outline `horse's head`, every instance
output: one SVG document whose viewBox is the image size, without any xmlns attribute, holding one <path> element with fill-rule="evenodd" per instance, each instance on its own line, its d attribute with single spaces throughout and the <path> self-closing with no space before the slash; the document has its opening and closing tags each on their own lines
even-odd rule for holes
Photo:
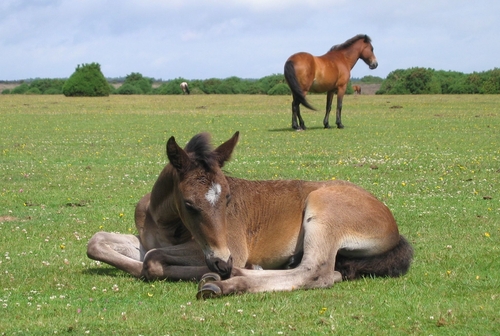
<svg viewBox="0 0 500 336">
<path fill-rule="evenodd" d="M 226 209 L 230 199 L 230 189 L 226 178 L 221 169 L 225 163 L 230 157 L 238 141 L 240 132 L 236 132 L 232 138 L 213 150 L 209 142 L 210 136 L 205 133 L 197 135 L 191 139 L 184 150 L 180 148 L 173 137 L 168 140 L 166 148 L 168 159 L 177 172 L 178 179 L 175 184 L 174 191 L 175 202 L 180 218 L 202 248 L 208 268 L 225 278 L 230 276 L 232 269 L 232 257 L 227 245 L 226 222 Z"/>
<path fill-rule="evenodd" d="M 369 36 L 365 35 L 364 35 L 362 39 L 358 40 L 363 42 L 362 43 L 360 55 L 360 57 L 369 67 L 369 68 L 373 70 L 373 69 L 377 68 L 378 64 L 376 57 L 373 51 L 374 49 L 371 43 L 371 40 Z"/>
</svg>

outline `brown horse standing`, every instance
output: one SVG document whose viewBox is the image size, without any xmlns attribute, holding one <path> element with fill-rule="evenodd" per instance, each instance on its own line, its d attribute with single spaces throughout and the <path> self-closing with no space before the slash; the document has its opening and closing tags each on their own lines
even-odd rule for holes
<svg viewBox="0 0 500 336">
<path fill-rule="evenodd" d="M 303 52 L 297 53 L 289 57 L 285 64 L 284 71 L 285 78 L 292 92 L 293 97 L 292 108 L 292 128 L 298 130 L 305 130 L 305 125 L 300 113 L 299 103 L 310 109 L 315 109 L 307 101 L 305 97 L 308 92 L 322 93 L 327 91 L 326 112 L 323 122 L 325 128 L 330 128 L 329 123 L 329 115 L 331 110 L 333 95 L 337 93 L 336 123 L 338 128 L 344 128 L 341 120 L 342 102 L 350 76 L 350 72 L 356 63 L 358 59 L 362 59 L 371 69 L 375 69 L 378 65 L 373 49 L 370 38 L 366 35 L 360 34 L 339 45 L 332 47 L 329 52 L 319 57 Z M 300 124 L 297 124 L 297 117 Z"/>
<path fill-rule="evenodd" d="M 167 142 L 166 151 L 170 162 L 160 174 L 150 193 L 144 196 L 136 207 L 135 218 L 138 235 L 98 232 L 89 240 L 87 253 L 90 258 L 108 263 L 137 277 L 147 279 L 200 280 L 198 299 L 235 293 L 271 291 L 286 291 L 295 289 L 329 287 L 343 279 L 354 279 L 364 275 L 397 276 L 405 274 L 409 268 L 413 253 L 410 244 L 399 234 L 397 225 L 389 209 L 372 195 L 354 184 L 342 181 L 311 182 L 296 180 L 252 181 L 226 176 L 221 169 L 233 152 L 239 137 L 239 132 L 215 149 L 210 146 L 208 134 L 200 134 L 192 138 L 183 151 L 172 136 Z"/>
<path fill-rule="evenodd" d="M 361 87 L 358 85 L 353 85 L 352 87 L 355 93 L 357 94 L 361 94 Z"/>
</svg>

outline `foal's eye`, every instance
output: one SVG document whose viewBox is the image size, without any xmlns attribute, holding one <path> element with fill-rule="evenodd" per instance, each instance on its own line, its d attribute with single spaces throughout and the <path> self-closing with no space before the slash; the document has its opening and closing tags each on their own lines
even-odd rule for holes
<svg viewBox="0 0 500 336">
<path fill-rule="evenodd" d="M 188 200 L 185 200 L 184 202 L 186 209 L 190 212 L 194 213 L 198 213 L 199 211 L 198 207 L 195 204 Z"/>
<path fill-rule="evenodd" d="M 229 194 L 227 194 L 226 197 L 226 206 L 230 203 L 231 199 L 231 195 Z"/>
</svg>

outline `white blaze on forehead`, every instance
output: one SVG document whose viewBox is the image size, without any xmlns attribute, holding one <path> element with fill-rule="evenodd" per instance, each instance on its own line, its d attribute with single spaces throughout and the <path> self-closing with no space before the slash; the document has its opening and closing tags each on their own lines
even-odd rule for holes
<svg viewBox="0 0 500 336">
<path fill-rule="evenodd" d="M 206 200 L 214 207 L 219 198 L 221 193 L 221 185 L 217 183 L 212 183 L 211 187 L 209 189 L 205 195 Z"/>
</svg>

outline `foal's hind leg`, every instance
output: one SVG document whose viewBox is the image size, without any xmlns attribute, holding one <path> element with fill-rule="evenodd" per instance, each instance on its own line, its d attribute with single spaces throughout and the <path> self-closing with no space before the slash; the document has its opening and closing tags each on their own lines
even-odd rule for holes
<svg viewBox="0 0 500 336">
<path fill-rule="evenodd" d="M 140 277 L 142 269 L 142 260 L 139 238 L 133 235 L 120 234 L 104 232 L 97 232 L 90 240 L 87 247 L 87 256 L 92 259 L 104 262 L 128 273 L 136 277 Z"/>
</svg>

